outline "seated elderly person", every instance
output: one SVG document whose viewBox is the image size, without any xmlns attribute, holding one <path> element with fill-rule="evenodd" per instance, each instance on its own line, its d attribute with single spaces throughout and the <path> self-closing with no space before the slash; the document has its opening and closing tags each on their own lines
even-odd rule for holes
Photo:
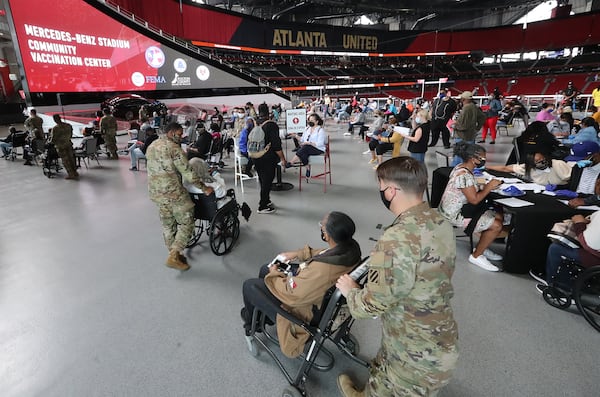
<svg viewBox="0 0 600 397">
<path fill-rule="evenodd" d="M 384 123 L 384 130 L 379 134 L 373 134 L 369 143 L 369 147 L 371 154 L 371 159 L 368 163 L 376 163 L 374 170 L 383 162 L 383 156 L 387 151 L 392 150 L 392 157 L 399 157 L 401 147 L 404 137 L 400 134 L 394 131 L 394 127 L 398 126 L 397 120 L 395 116 L 390 116 L 387 125 Z"/>
<path fill-rule="evenodd" d="M 574 215 L 571 219 L 580 248 L 573 248 L 554 241 L 548 248 L 546 262 L 546 285 L 540 284 L 536 285 L 537 290 L 543 293 L 549 284 L 568 292 L 572 289 L 571 275 L 565 270 L 560 271 L 561 265 L 565 259 L 569 259 L 587 268 L 596 265 L 600 264 L 600 211 L 596 211 L 588 219 L 581 215 Z"/>
<path fill-rule="evenodd" d="M 280 316 L 277 316 L 274 307 L 281 307 L 300 319 L 307 322 L 313 318 L 313 308 L 319 309 L 326 291 L 335 284 L 339 276 L 350 271 L 362 259 L 359 245 L 352 237 L 355 232 L 355 224 L 349 216 L 340 212 L 331 212 L 325 216 L 319 224 L 321 239 L 328 244 L 326 248 L 315 249 L 307 245 L 298 251 L 282 252 L 279 257 L 283 261 L 299 261 L 299 265 L 293 268 L 293 275 L 287 275 L 279 271 L 276 265 L 266 265 L 261 268 L 258 278 L 246 280 L 243 285 L 244 307 L 241 312 L 247 336 L 252 328 L 252 314 L 255 306 L 265 314 L 269 320 L 276 321 L 278 338 L 283 353 L 290 357 L 296 357 L 302 352 L 309 335 L 304 330 Z M 256 288 L 264 294 L 257 293 Z"/>
<path fill-rule="evenodd" d="M 513 173 L 523 178 L 531 181 L 540 185 L 565 185 L 569 183 L 572 171 L 572 166 L 563 160 L 552 159 L 551 154 L 552 148 L 545 144 L 537 143 L 526 147 L 527 153 L 525 157 L 525 162 L 521 164 L 515 164 L 503 166 L 487 166 L 487 169 L 504 172 Z"/>
<path fill-rule="evenodd" d="M 203 181 L 205 185 L 212 188 L 217 199 L 222 198 L 226 196 L 226 184 L 218 171 L 212 170 L 206 162 L 200 158 L 196 157 L 189 160 L 189 165 L 192 171 Z M 204 194 L 203 190 L 184 180 L 183 184 L 189 193 Z"/>
<path fill-rule="evenodd" d="M 21 131 L 17 131 L 15 127 L 11 126 L 9 129 L 9 135 L 5 138 L 1 140 L 0 141 L 0 147 L 2 151 L 2 154 L 4 158 L 8 159 L 12 149 L 13 145 L 12 145 L 14 138 L 17 134 L 21 133 Z"/>
<path fill-rule="evenodd" d="M 503 215 L 487 208 L 483 203 L 489 193 L 500 185 L 501 181 L 493 179 L 481 187 L 474 175 L 474 169 L 485 166 L 486 149 L 479 145 L 465 142 L 458 142 L 454 148 L 454 154 L 463 158 L 463 163 L 457 165 L 452 171 L 446 188 L 442 196 L 438 211 L 455 226 L 464 229 L 473 221 L 477 222 L 472 233 L 482 233 L 473 253 L 469 257 L 469 262 L 488 271 L 500 271 L 498 267 L 489 262 L 489 260 L 500 261 L 503 257 L 488 248 L 499 235 L 502 230 L 503 220 Z"/>
<path fill-rule="evenodd" d="M 557 137 L 566 137 L 570 135 L 573 123 L 573 121 L 571 113 L 562 113 L 557 120 L 553 120 L 547 123 L 547 128 L 550 133 Z"/>
<path fill-rule="evenodd" d="M 568 143 L 573 144 L 580 142 L 588 141 L 592 142 L 599 143 L 598 134 L 600 131 L 598 124 L 592 117 L 586 117 L 580 121 L 580 125 L 581 129 L 574 135 L 570 135 Z"/>
<path fill-rule="evenodd" d="M 80 155 L 87 152 L 87 146 L 89 142 L 96 139 L 93 135 L 93 128 L 89 127 L 83 129 L 82 134 L 83 138 L 78 146 L 74 148 L 74 152 L 76 156 L 77 160 L 77 168 L 81 168 L 81 157 L 77 156 L 78 154 Z"/>
<path fill-rule="evenodd" d="M 131 161 L 130 171 L 137 171 L 137 164 L 139 159 L 145 159 L 146 157 L 145 155 L 148 147 L 158 138 L 158 134 L 156 132 L 153 128 L 148 128 L 146 133 L 146 137 L 145 142 L 137 141 L 136 145 L 132 146 L 129 152 Z"/>
<path fill-rule="evenodd" d="M 45 148 L 45 139 L 42 130 L 35 128 L 31 131 L 32 137 L 29 144 L 25 148 L 23 156 L 25 160 L 24 165 L 33 165 L 31 161 L 33 160 L 35 156 L 43 153 Z"/>
</svg>

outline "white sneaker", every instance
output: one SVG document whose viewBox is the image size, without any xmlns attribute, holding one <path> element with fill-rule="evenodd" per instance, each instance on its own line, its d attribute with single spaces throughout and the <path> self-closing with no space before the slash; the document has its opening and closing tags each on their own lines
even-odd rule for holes
<svg viewBox="0 0 600 397">
<path fill-rule="evenodd" d="M 353 135 L 349 132 L 346 132 L 342 135 L 346 136 L 350 136 Z"/>
<path fill-rule="evenodd" d="M 504 258 L 501 255 L 496 253 L 489 249 L 485 249 L 483 253 L 484 256 L 488 259 L 494 261 L 500 261 Z"/>
<path fill-rule="evenodd" d="M 370 150 L 367 150 L 362 153 L 364 155 L 371 153 L 370 152 Z"/>
<path fill-rule="evenodd" d="M 494 265 L 489 262 L 487 258 L 483 255 L 480 255 L 480 256 L 476 258 L 471 255 L 469 257 L 469 262 L 485 270 L 489 271 L 496 272 L 500 271 L 500 269 Z"/>
</svg>

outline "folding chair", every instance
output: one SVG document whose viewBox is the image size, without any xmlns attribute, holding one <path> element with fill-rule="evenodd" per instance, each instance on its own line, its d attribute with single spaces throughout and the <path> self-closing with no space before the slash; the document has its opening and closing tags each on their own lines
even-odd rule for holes
<svg viewBox="0 0 600 397">
<path fill-rule="evenodd" d="M 75 152 L 75 157 L 83 160 L 83 162 L 87 169 L 89 168 L 88 165 L 89 159 L 95 159 L 99 167 L 101 167 L 97 153 L 97 139 L 90 139 L 85 142 L 85 146 L 83 150 Z"/>
<path fill-rule="evenodd" d="M 307 184 L 310 179 L 314 179 L 323 178 L 324 186 L 323 184 L 324 193 L 326 193 L 326 188 L 327 184 L 326 179 L 329 174 L 329 184 L 332 184 L 331 177 L 331 167 L 330 148 L 329 137 L 327 137 L 325 145 L 325 152 L 321 155 L 309 156 L 307 166 L 311 166 L 311 171 L 313 170 L 315 165 L 323 164 L 323 172 L 309 177 L 305 177 Z M 302 173 L 302 169 L 303 165 L 300 165 L 299 170 L 299 191 L 301 191 L 302 180 L 303 176 Z"/>
<path fill-rule="evenodd" d="M 241 187 L 242 195 L 244 192 L 244 187 L 243 183 L 245 180 L 256 179 L 258 182 L 258 173 L 255 173 L 253 177 L 251 177 L 244 173 L 242 167 L 248 165 L 248 159 L 241 155 L 239 148 L 239 143 L 237 139 L 234 139 L 234 173 L 235 171 L 234 180 L 235 180 L 234 184 L 237 188 L 238 178 Z"/>
</svg>

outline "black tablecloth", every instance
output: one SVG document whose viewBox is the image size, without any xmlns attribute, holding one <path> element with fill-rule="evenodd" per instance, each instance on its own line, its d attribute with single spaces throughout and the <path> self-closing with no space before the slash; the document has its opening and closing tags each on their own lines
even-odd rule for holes
<svg viewBox="0 0 600 397">
<path fill-rule="evenodd" d="M 526 273 L 531 269 L 538 271 L 544 271 L 546 254 L 550 241 L 546 236 L 549 231 L 555 223 L 569 218 L 578 213 L 589 213 L 590 211 L 575 210 L 559 202 L 555 197 L 528 191 L 525 196 L 519 197 L 536 205 L 517 208 L 503 206 L 505 213 L 511 214 L 511 224 L 503 264 L 504 271 L 515 273 Z M 438 206 L 448 181 L 452 167 L 442 167 L 433 171 L 431 197 L 431 207 Z M 498 176 L 515 177 L 509 174 L 487 171 Z M 490 198 L 494 199 L 505 198 L 499 194 L 491 193 Z"/>
</svg>

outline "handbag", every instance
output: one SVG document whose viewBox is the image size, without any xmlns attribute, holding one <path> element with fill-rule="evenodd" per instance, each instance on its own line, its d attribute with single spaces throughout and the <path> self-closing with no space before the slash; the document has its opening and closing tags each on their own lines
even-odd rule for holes
<svg viewBox="0 0 600 397">
<path fill-rule="evenodd" d="M 561 244 L 574 249 L 581 247 L 576 235 L 573 222 L 570 218 L 560 222 L 555 223 L 551 229 L 547 236 L 552 242 Z"/>
</svg>

